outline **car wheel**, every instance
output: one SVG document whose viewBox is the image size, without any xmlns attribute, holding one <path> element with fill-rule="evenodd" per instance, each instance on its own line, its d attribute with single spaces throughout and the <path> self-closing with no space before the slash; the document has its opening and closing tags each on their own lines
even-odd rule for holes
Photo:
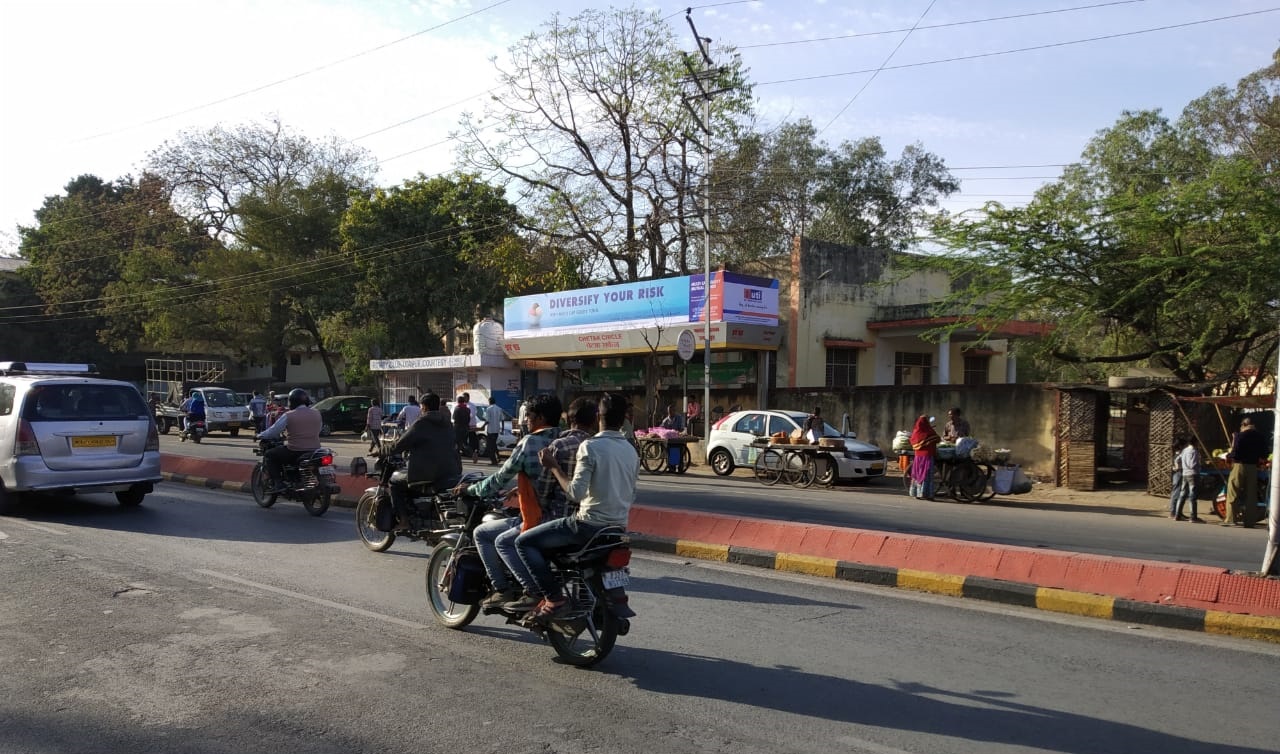
<svg viewBox="0 0 1280 754">
<path fill-rule="evenodd" d="M 232 437 L 238 437 L 240 430 L 239 428 L 233 428 L 229 430 L 231 438 Z"/>
<path fill-rule="evenodd" d="M 164 419 L 159 422 L 158 430 L 160 434 L 168 434 L 172 427 L 172 423 L 168 419 Z"/>
<path fill-rule="evenodd" d="M 726 476 L 730 474 L 734 471 L 735 465 L 731 454 L 726 450 L 722 448 L 717 448 L 712 453 L 710 457 L 710 464 L 714 473 L 720 476 Z"/>
<path fill-rule="evenodd" d="M 332 435 L 332 428 L 328 423 L 324 423 L 320 429 L 319 435 L 322 437 L 326 437 Z"/>
</svg>

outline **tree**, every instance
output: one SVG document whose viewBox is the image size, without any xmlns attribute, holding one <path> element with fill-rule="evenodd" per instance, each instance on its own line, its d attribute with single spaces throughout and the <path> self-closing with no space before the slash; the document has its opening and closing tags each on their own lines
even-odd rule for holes
<svg viewBox="0 0 1280 754">
<path fill-rule="evenodd" d="M 266 123 L 184 132 L 177 141 L 164 144 L 150 155 L 151 166 L 171 186 L 175 207 L 225 244 L 227 252 L 203 261 L 198 278 L 209 294 L 202 305 L 175 312 L 187 315 L 184 330 L 221 347 L 239 346 L 243 358 L 272 363 L 275 380 L 285 380 L 289 348 L 305 343 L 318 348 L 327 365 L 332 389 L 339 390 L 325 347 L 319 322 L 344 305 L 340 295 L 351 286 L 333 284 L 354 274 L 337 252 L 337 229 L 346 208 L 348 192 L 367 190 L 376 166 L 370 154 L 333 138 L 315 141 L 285 128 L 277 119 Z"/>
<path fill-rule="evenodd" d="M 353 201 L 341 226 L 342 249 L 359 274 L 352 310 L 329 323 L 335 333 L 345 330 L 354 336 L 345 341 L 355 348 L 364 349 L 364 361 L 371 355 L 388 358 L 439 354 L 445 338 L 460 328 L 469 328 L 479 316 L 500 310 L 505 296 L 558 284 L 559 269 L 544 256 L 531 254 L 517 233 L 519 214 L 498 189 L 467 175 L 428 178 L 422 175 L 390 189 L 380 189 Z"/>
<path fill-rule="evenodd" d="M 185 286 L 190 265 L 202 249 L 213 245 L 213 241 L 193 228 L 171 209 L 162 182 L 146 173 L 137 181 L 127 176 L 110 184 L 93 175 L 82 175 L 67 184 L 65 196 L 49 197 L 36 213 L 37 226 L 20 228 L 22 255 L 31 263 L 22 271 L 43 303 L 44 321 L 39 325 L 56 327 L 59 358 L 110 365 L 119 360 L 112 353 L 127 353 L 149 342 L 153 321 L 148 315 L 152 292 L 164 293 L 168 286 Z M 36 310 L 15 310 L 19 315 Z"/>
<path fill-rule="evenodd" d="M 691 241 L 698 233 L 700 179 L 695 168 L 700 163 L 700 123 L 683 103 L 690 70 L 670 28 L 655 13 L 631 9 L 589 10 L 564 22 L 555 15 L 540 34 L 531 34 L 511 47 L 509 68 L 498 67 L 499 89 L 482 116 L 467 114 L 462 121 L 460 159 L 467 168 L 512 188 L 531 228 L 547 243 L 579 258 L 584 277 L 629 281 L 700 269 L 698 247 Z M 729 140 L 737 131 L 735 118 L 749 110 L 749 93 L 735 57 L 706 86 L 727 91 L 714 99 L 709 126 L 714 137 Z"/>
<path fill-rule="evenodd" d="M 915 264 L 948 269 L 958 287 L 944 304 L 967 310 L 962 324 L 987 324 L 1028 316 L 1056 323 L 1056 332 L 1039 345 L 1038 354 L 1058 362 L 1094 368 L 1085 375 L 1098 376 L 1121 364 L 1147 364 L 1166 368 L 1184 380 L 1198 381 L 1236 373 L 1246 364 L 1266 371 L 1271 365 L 1257 356 L 1274 353 L 1280 294 L 1280 194 L 1274 148 L 1277 124 L 1276 65 L 1245 79 L 1234 97 L 1219 89 L 1192 103 L 1176 123 L 1153 111 L 1128 112 L 1089 143 L 1080 161 L 1066 169 L 1061 179 L 1041 189 L 1026 207 L 1008 208 L 992 203 L 975 216 L 945 219 L 936 228 L 949 253 L 915 259 Z"/>
<path fill-rule="evenodd" d="M 732 151 L 717 160 L 713 178 L 713 230 L 717 238 L 717 257 L 732 265 L 769 256 L 788 254 L 793 239 L 798 236 L 854 247 L 873 247 L 900 251 L 913 244 L 938 200 L 960 189 L 941 159 L 918 144 L 905 147 L 899 160 L 889 160 L 878 138 L 870 137 L 832 147 L 819 139 L 811 121 L 803 119 L 767 133 L 746 133 Z"/>
<path fill-rule="evenodd" d="M 960 184 L 948 172 L 942 159 L 926 151 L 920 144 L 907 145 L 897 161 L 888 160 L 878 137 L 869 137 L 853 142 L 846 142 L 824 157 L 814 194 L 815 214 L 812 227 L 806 234 L 817 240 L 857 247 L 871 247 L 902 251 L 917 241 L 918 229 L 941 198 L 959 190 Z"/>
</svg>

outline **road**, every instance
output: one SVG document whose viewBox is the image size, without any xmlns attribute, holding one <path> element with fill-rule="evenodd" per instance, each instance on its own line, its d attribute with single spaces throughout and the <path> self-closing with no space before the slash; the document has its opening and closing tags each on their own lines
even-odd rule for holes
<svg viewBox="0 0 1280 754">
<path fill-rule="evenodd" d="M 784 486 L 764 487 L 742 470 L 723 478 L 708 474 L 642 475 L 638 501 L 642 505 L 674 507 L 732 515 L 857 528 L 1113 556 L 1213 566 L 1239 571 L 1256 571 L 1260 565 L 1267 534 L 1265 527 L 1249 530 L 1208 525 L 1175 524 L 1159 513 L 1163 501 L 1150 497 L 1150 512 L 1121 507 L 1071 505 L 1030 501 L 1014 496 L 979 505 L 918 501 L 907 498 L 896 478 L 885 478 L 868 484 L 798 490 Z M 173 435 L 161 438 L 162 452 L 235 460 L 253 460 L 251 439 L 212 435 L 198 446 L 178 442 Z M 325 438 L 338 456 L 339 469 L 347 469 L 351 457 L 368 447 L 348 434 Z M 482 459 L 480 464 L 463 463 L 465 469 L 487 471 L 492 468 Z"/>
<path fill-rule="evenodd" d="M 1280 668 L 1280 647 L 1265 643 L 1118 624 L 727 565 L 638 553 L 633 562 L 632 604 L 640 614 L 613 654 L 594 672 L 557 665 L 549 648 L 524 631 L 484 618 L 463 633 L 433 625 L 421 594 L 426 547 L 399 543 L 387 554 L 370 553 L 357 543 L 349 509 L 313 519 L 294 503 L 261 510 L 245 494 L 167 485 L 138 509 L 120 508 L 109 495 L 42 501 L 15 516 L 0 517 L 0 700 L 0 753 L 115 752 L 560 752 L 866 752 L 870 754 L 1024 752 L 1245 754 L 1276 751 L 1275 727 L 1269 704 Z"/>
</svg>

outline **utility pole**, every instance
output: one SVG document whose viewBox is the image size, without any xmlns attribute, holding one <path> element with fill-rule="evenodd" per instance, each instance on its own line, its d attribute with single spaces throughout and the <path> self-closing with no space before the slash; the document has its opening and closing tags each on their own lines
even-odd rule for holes
<svg viewBox="0 0 1280 754">
<path fill-rule="evenodd" d="M 690 73 L 690 81 L 698 88 L 696 93 L 686 96 L 683 100 L 703 134 L 702 148 L 704 160 L 704 170 L 702 210 L 704 229 L 704 289 L 703 293 L 704 357 L 703 380 L 704 385 L 703 416 L 703 427 L 704 439 L 709 436 L 711 425 L 711 400 L 710 396 L 711 374 L 711 293 L 710 226 L 711 176 L 712 166 L 710 105 L 713 97 L 728 90 L 728 88 L 711 89 L 721 71 L 716 68 L 710 54 L 711 39 L 700 35 L 691 17 L 692 8 L 687 8 L 686 19 L 694 36 L 701 61 L 696 68 L 687 55 L 685 61 Z M 699 99 L 703 101 L 703 110 L 701 119 L 689 102 Z"/>
</svg>

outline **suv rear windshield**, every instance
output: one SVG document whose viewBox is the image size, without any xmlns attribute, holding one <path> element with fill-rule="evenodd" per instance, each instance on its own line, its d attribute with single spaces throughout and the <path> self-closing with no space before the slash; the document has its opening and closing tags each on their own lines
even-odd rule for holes
<svg viewBox="0 0 1280 754">
<path fill-rule="evenodd" d="M 43 385 L 33 387 L 26 397 L 23 405 L 22 418 L 32 422 L 47 421 L 105 420 L 130 420 L 147 417 L 149 412 L 138 391 L 127 385 L 97 384 L 68 384 L 64 385 Z"/>
<path fill-rule="evenodd" d="M 246 405 L 239 401 L 235 393 L 228 390 L 202 390 L 201 392 L 205 398 L 206 405 L 210 407 L 236 407 Z"/>
</svg>

